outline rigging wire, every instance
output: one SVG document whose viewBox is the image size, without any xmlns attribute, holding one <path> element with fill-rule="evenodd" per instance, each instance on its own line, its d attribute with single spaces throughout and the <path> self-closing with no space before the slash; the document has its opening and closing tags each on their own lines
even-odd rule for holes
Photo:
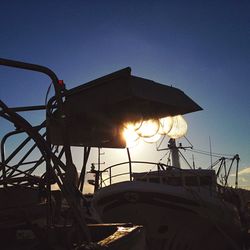
<svg viewBox="0 0 250 250">
<path fill-rule="evenodd" d="M 185 149 L 188 151 L 194 152 L 200 154 L 206 155 L 209 156 L 211 155 L 210 152 L 203 150 L 196 149 L 192 148 L 194 149 Z M 215 157 L 220 158 L 224 156 L 231 157 L 235 156 L 231 154 L 214 153 L 213 154 L 212 152 L 212 156 Z"/>
<path fill-rule="evenodd" d="M 185 135 L 184 137 L 190 145 L 193 150 L 193 145 L 190 141 Z"/>
<path fill-rule="evenodd" d="M 183 154 L 179 151 L 179 153 L 182 158 L 190 168 L 191 169 L 193 169 L 189 162 L 187 161 Z"/>
<path fill-rule="evenodd" d="M 208 169 L 213 169 L 223 158 L 225 161 L 230 160 L 235 156 L 231 154 L 226 154 L 213 152 L 213 153 L 203 150 L 199 149 L 195 149 L 189 139 L 185 136 L 184 137 L 191 147 L 184 147 L 180 146 L 180 148 L 182 148 L 186 151 L 188 151 L 194 153 L 195 153 L 212 157 L 216 158 L 218 159 L 209 166 L 208 165 Z M 166 137 L 164 136 L 161 140 L 159 144 L 156 143 L 156 147 L 157 151 L 162 151 L 167 150 L 167 152 L 160 158 L 159 162 L 161 162 L 166 156 L 170 157 L 170 152 L 168 147 L 166 148 L 159 148 L 162 146 L 163 142 Z M 190 164 L 187 161 L 184 156 L 184 155 L 181 154 L 181 156 L 184 160 L 187 164 L 188 163 L 189 167 L 192 168 Z M 229 157 L 231 158 L 228 158 Z"/>
<path fill-rule="evenodd" d="M 184 137 L 188 142 L 191 146 L 191 149 L 186 148 L 186 150 L 196 152 L 194 153 L 198 153 L 210 156 L 219 157 L 217 158 L 224 157 L 234 157 L 234 155 L 230 154 L 221 153 L 217 153 L 215 152 L 211 153 L 211 149 L 210 151 L 200 150 L 202 149 L 196 149 L 194 148 L 192 143 L 190 141 L 185 135 Z"/>
<path fill-rule="evenodd" d="M 166 137 L 166 135 L 163 135 L 161 140 L 159 144 L 157 146 L 157 142 L 155 143 L 156 147 L 156 150 L 159 151 L 167 150 L 169 148 L 161 148 L 163 149 L 160 148 L 163 142 Z"/>
<path fill-rule="evenodd" d="M 159 159 L 159 163 L 160 162 L 168 155 L 168 158 L 170 158 L 170 151 L 167 152 L 163 155 L 161 159 Z"/>
</svg>

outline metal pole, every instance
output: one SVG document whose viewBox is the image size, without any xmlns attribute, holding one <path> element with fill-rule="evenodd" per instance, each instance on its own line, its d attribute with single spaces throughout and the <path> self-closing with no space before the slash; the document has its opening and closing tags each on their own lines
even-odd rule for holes
<svg viewBox="0 0 250 250">
<path fill-rule="evenodd" d="M 98 168 L 96 173 L 95 174 L 95 183 L 94 192 L 96 192 L 99 188 L 100 171 L 100 164 L 101 164 L 100 160 L 101 154 L 100 147 L 98 147 Z"/>
<path fill-rule="evenodd" d="M 172 166 L 178 168 L 180 168 L 180 164 L 179 153 L 178 146 L 177 148 L 175 139 L 170 139 L 169 142 L 169 146 L 171 154 L 172 162 Z"/>
<path fill-rule="evenodd" d="M 211 139 L 209 135 L 209 141 L 210 155 L 210 159 L 211 167 L 213 162 L 212 155 L 212 150 Z"/>
<path fill-rule="evenodd" d="M 130 153 L 129 148 L 125 148 L 127 149 L 127 153 L 129 161 L 129 171 L 130 181 L 132 181 L 132 166 Z"/>
<path fill-rule="evenodd" d="M 113 168 L 109 168 L 109 173 L 110 185 L 112 184 L 112 174 L 111 169 Z"/>
<path fill-rule="evenodd" d="M 237 162 L 236 169 L 236 176 L 235 183 L 235 187 L 238 188 L 238 175 L 239 161 L 240 159 L 238 154 L 236 154 L 235 157 Z"/>
</svg>

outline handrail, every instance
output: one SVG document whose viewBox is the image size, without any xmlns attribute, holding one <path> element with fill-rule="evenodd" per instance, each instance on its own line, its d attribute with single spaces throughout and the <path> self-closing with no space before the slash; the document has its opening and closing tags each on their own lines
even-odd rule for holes
<svg viewBox="0 0 250 250">
<path fill-rule="evenodd" d="M 0 65 L 6 66 L 9 67 L 13 67 L 28 70 L 34 71 L 46 74 L 48 76 L 49 76 L 53 83 L 57 96 L 60 97 L 61 95 L 60 91 L 61 91 L 59 86 L 58 83 L 58 79 L 55 73 L 50 69 L 46 67 L 40 65 L 28 63 L 23 62 L 19 61 L 13 60 L 8 59 L 0 58 Z"/>
<path fill-rule="evenodd" d="M 49 76 L 52 81 L 55 91 L 55 98 L 57 102 L 59 114 L 60 117 L 62 122 L 61 125 L 61 131 L 65 148 L 65 153 L 67 164 L 67 165 L 72 166 L 73 166 L 73 162 L 70 148 L 69 141 L 68 132 L 66 128 L 66 117 L 64 113 L 63 102 L 63 100 L 64 84 L 60 83 L 59 79 L 53 71 L 47 67 L 42 66 L 40 65 L 28 63 L 20 61 L 12 60 L 8 59 L 0 58 L 0 65 L 22 69 L 29 70 L 46 74 L 48 76 Z M 50 107 L 47 107 L 48 111 Z M 49 132 L 48 134 L 48 139 L 49 137 Z"/>
<path fill-rule="evenodd" d="M 160 162 L 140 161 L 125 161 L 127 162 L 123 162 L 112 165 L 99 172 L 100 176 L 99 181 L 99 188 L 102 188 L 102 186 L 108 184 L 105 182 L 109 181 L 109 185 L 113 185 L 112 180 L 113 180 L 118 177 L 122 176 L 129 175 L 129 178 L 122 181 L 132 181 L 133 174 L 137 172 L 132 171 L 132 164 L 143 164 L 154 165 L 158 167 L 156 172 L 159 171 L 167 171 L 171 169 L 175 169 L 177 174 L 178 172 L 181 178 L 183 172 L 187 170 L 188 169 L 183 169 L 171 166 L 168 165 Z M 117 174 L 112 175 L 111 171 L 116 167 L 123 165 L 127 165 L 125 164 L 131 164 L 131 168 L 130 170 L 130 165 L 127 166 L 128 170 L 129 171 L 124 170 L 121 174 L 121 172 Z M 217 193 L 214 189 L 213 191 L 210 185 L 209 187 L 207 187 L 211 194 L 211 195 L 216 192 Z M 102 175 L 106 172 L 108 172 L 108 177 L 104 179 Z M 149 173 L 150 174 L 153 168 L 152 168 L 142 177 L 146 177 Z M 188 189 L 186 190 L 190 189 L 188 185 L 184 184 L 185 182 L 181 184 Z M 199 176 L 198 171 L 197 173 L 198 169 L 194 171 L 195 176 Z M 162 169 L 158 168 L 161 166 L 166 167 L 166 169 Z M 216 183 L 214 183 L 215 185 L 215 190 L 216 188 Z M 203 189 L 205 186 L 202 185 Z M 200 189 L 200 184 L 198 186 Z"/>
<path fill-rule="evenodd" d="M 8 164 L 14 156 L 18 154 L 19 151 L 23 149 L 26 144 L 31 140 L 31 137 L 27 137 L 19 146 L 19 147 L 14 150 L 8 157 L 6 160 L 5 155 L 5 147 L 4 147 L 7 140 L 10 137 L 17 134 L 23 133 L 25 131 L 20 130 L 16 130 L 8 133 L 4 136 L 3 137 L 0 143 L 1 152 L 0 157 L 1 161 L 3 164 L 4 165 L 0 166 L 0 172 L 2 169 L 2 176 L 3 180 L 7 177 L 7 172 L 5 166 L 5 164 Z M 44 122 L 39 125 L 35 127 L 38 131 L 45 127 L 45 122 Z M 19 163 L 24 160 L 26 159 L 24 157 Z M 36 146 L 34 143 L 33 150 Z M 3 181 L 4 184 L 4 187 L 6 187 L 6 185 Z M 26 156 L 27 157 L 29 153 L 27 153 Z"/>
<path fill-rule="evenodd" d="M 101 188 L 103 183 L 104 185 L 105 183 L 105 181 L 109 180 L 109 183 L 111 186 L 112 182 L 112 178 L 113 179 L 116 177 L 124 175 L 129 175 L 129 180 L 132 181 L 133 173 L 134 173 L 132 169 L 132 164 L 145 164 L 157 166 L 161 166 L 166 167 L 166 172 L 168 168 L 175 169 L 179 171 L 180 171 L 184 170 L 182 169 L 167 165 L 163 163 L 158 162 L 142 161 L 126 161 L 124 162 L 118 163 L 110 166 L 106 168 L 99 172 L 100 174 L 100 182 L 99 184 Z M 113 169 L 118 166 L 124 165 L 128 164 L 129 171 L 127 172 L 121 173 L 114 175 L 112 175 L 112 169 Z M 102 174 L 104 173 L 107 172 L 109 173 L 109 177 L 108 177 L 104 179 L 102 178 Z M 151 170 L 146 174 L 146 175 L 150 173 Z M 159 171 L 159 168 L 158 169 Z"/>
<path fill-rule="evenodd" d="M 129 175 L 129 172 L 124 172 L 126 173 L 122 173 L 114 175 L 111 177 L 113 178 L 125 175 Z M 102 180 L 102 183 L 106 183 L 104 182 L 110 179 L 110 177 L 109 177 L 107 178 Z"/>
<path fill-rule="evenodd" d="M 146 164 L 157 165 L 159 164 L 165 166 L 169 168 L 173 168 L 177 169 L 181 171 L 182 169 L 174 167 L 175 166 L 170 166 L 163 163 L 157 162 L 159 163 L 147 161 L 131 161 L 131 163 L 139 163 Z M 129 161 L 125 161 L 125 162 L 118 163 L 110 166 L 101 171 L 101 172 L 105 172 L 109 169 L 114 167 L 126 164 L 129 164 Z"/>
</svg>

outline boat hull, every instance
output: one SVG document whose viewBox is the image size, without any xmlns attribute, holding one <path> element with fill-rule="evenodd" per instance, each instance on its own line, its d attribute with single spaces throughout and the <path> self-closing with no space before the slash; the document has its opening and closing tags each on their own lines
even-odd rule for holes
<svg viewBox="0 0 250 250">
<path fill-rule="evenodd" d="M 239 221 L 234 209 L 230 205 L 220 201 L 214 197 L 209 197 L 206 201 L 199 199 L 197 195 L 192 192 L 175 187 L 166 188 L 160 184 L 132 182 L 123 182 L 103 188 L 94 195 L 93 204 L 98 211 L 104 222 L 130 222 L 143 225 L 145 226 L 147 239 L 147 245 L 149 249 L 216 249 L 241 249 L 241 233 Z"/>
</svg>

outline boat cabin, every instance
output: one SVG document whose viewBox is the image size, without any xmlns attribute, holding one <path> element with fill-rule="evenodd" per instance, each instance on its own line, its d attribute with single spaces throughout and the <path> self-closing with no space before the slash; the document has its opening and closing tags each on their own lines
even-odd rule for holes
<svg viewBox="0 0 250 250">
<path fill-rule="evenodd" d="M 153 171 L 149 172 L 133 173 L 133 181 L 139 181 L 153 183 L 159 183 L 168 185 L 173 186 L 179 186 L 202 187 L 208 187 L 212 188 L 212 187 L 216 188 L 216 177 L 215 172 L 214 170 L 200 169 L 166 169 L 168 170 Z"/>
</svg>

